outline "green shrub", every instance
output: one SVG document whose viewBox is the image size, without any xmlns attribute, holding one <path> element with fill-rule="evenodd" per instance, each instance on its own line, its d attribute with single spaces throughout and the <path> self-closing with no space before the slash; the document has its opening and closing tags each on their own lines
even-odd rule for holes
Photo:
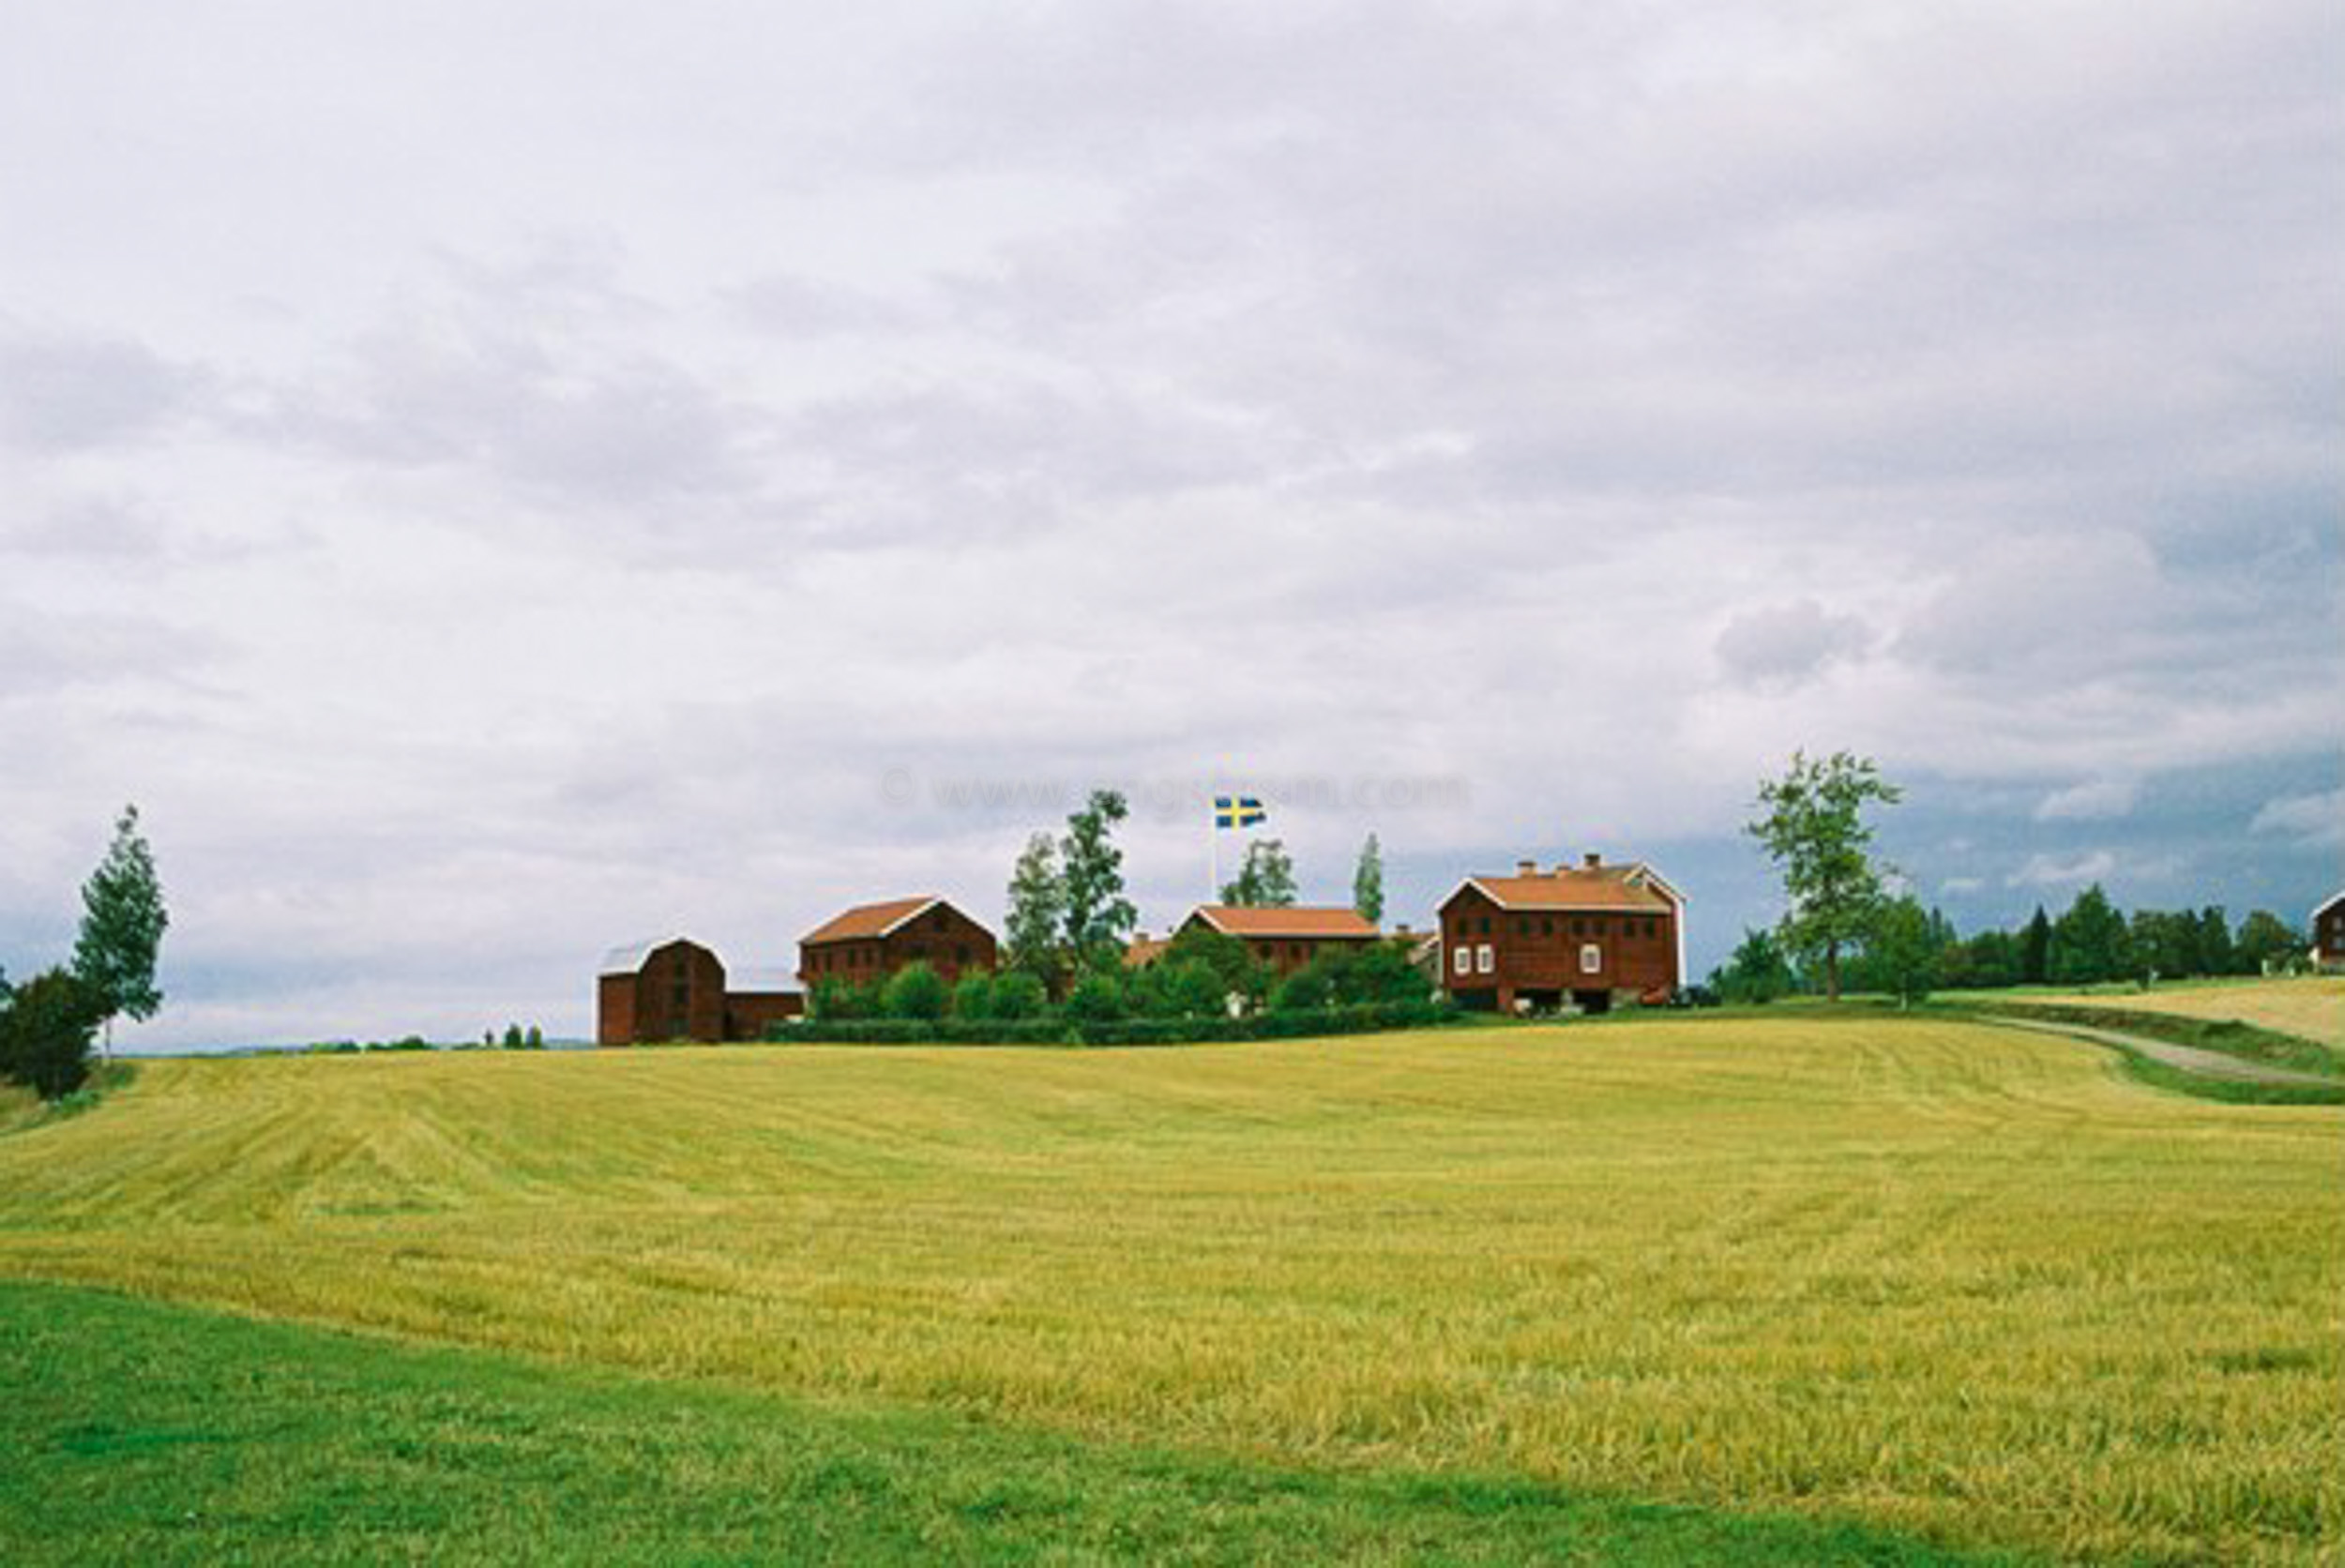
<svg viewBox="0 0 2345 1568">
<path fill-rule="evenodd" d="M 34 1091 L 45 1100 L 56 1101 L 81 1088 L 90 1074 L 89 1057 L 104 1007 L 101 997 L 67 969 L 53 969 L 11 990 L 5 1005 L 0 1007 L 0 1074 Z"/>
<path fill-rule="evenodd" d="M 1067 1043 L 1070 1037 L 1067 1024 L 1052 1017 L 1017 1019 L 989 1018 L 949 1019 L 938 1026 L 936 1038 L 945 1043 L 970 1045 L 1051 1045 Z"/>
<path fill-rule="evenodd" d="M 950 999 L 947 988 L 941 975 L 925 961 L 915 961 L 899 970 L 886 983 L 883 994 L 883 1016 L 891 1018 L 933 1021 L 943 1017 Z"/>
<path fill-rule="evenodd" d="M 1093 969 L 1084 972 L 1077 979 L 1062 1007 L 1063 1016 L 1070 1022 L 1084 1026 L 1123 1018 L 1127 1009 L 1125 994 L 1119 976 L 1105 970 Z"/>
<path fill-rule="evenodd" d="M 884 1011 L 879 986 L 875 984 L 856 984 L 836 976 L 825 976 L 814 983 L 809 997 L 809 1016 L 818 1019 L 868 1019 L 881 1017 Z"/>
<path fill-rule="evenodd" d="M 1310 1012 L 1325 1009 L 1334 999 L 1334 988 L 1327 970 L 1321 962 L 1316 961 L 1286 976 L 1271 991 L 1269 1008 L 1275 1014 Z"/>
<path fill-rule="evenodd" d="M 956 1019 L 982 1020 L 993 1018 L 994 978 L 985 972 L 972 972 L 961 976 L 953 988 L 950 1012 Z"/>
<path fill-rule="evenodd" d="M 1049 991 L 1039 977 L 1022 969 L 1002 972 L 994 977 L 991 995 L 991 1017 L 997 1020 L 1015 1021 L 1038 1018 L 1049 1011 Z"/>
</svg>

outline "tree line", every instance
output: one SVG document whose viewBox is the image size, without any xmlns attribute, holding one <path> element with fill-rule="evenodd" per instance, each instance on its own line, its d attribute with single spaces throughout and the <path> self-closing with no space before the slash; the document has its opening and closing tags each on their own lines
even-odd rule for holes
<svg viewBox="0 0 2345 1568">
<path fill-rule="evenodd" d="M 151 849 L 139 828 L 137 807 L 130 806 L 119 817 L 107 854 L 83 887 L 83 912 L 71 959 L 13 987 L 0 969 L 0 1077 L 20 1083 L 51 1101 L 78 1091 L 89 1078 L 91 1051 L 102 1032 L 109 1059 L 113 1020 L 120 1016 L 141 1020 L 156 1014 L 163 999 L 155 975 L 160 942 L 169 922 Z"/>
<path fill-rule="evenodd" d="M 1799 990 L 1837 998 L 1844 986 L 1912 1001 L 1937 989 L 1974 989 L 2029 985 L 2086 986 L 2112 982 L 2255 974 L 2292 965 L 2307 952 L 2301 934 L 2270 911 L 2255 910 L 2233 930 L 2222 907 L 2121 913 L 2097 882 L 2084 889 L 2056 919 L 2041 906 L 2017 929 L 1984 929 L 1965 939 L 1941 912 L 1886 889 L 1896 869 L 1871 857 L 1867 807 L 1896 804 L 1902 796 L 1870 761 L 1844 751 L 1816 760 L 1795 751 L 1782 777 L 1762 780 L 1757 799 L 1764 813 L 1746 827 L 1779 866 L 1787 899 L 1786 912 L 1774 928 L 1747 930 L 1728 962 L 1713 972 L 1709 984 L 1725 1001 L 1763 1003 Z"/>
</svg>

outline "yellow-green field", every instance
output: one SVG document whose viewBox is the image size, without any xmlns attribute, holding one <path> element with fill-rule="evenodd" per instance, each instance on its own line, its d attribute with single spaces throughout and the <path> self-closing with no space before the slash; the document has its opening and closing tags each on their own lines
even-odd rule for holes
<svg viewBox="0 0 2345 1568">
<path fill-rule="evenodd" d="M 2316 1561 L 2345 1540 L 2345 1111 L 2217 1105 L 2148 1091 L 2078 1043 L 1968 1024 L 1875 1018 L 1700 1020 L 1143 1051 L 758 1048 L 154 1063 L 99 1110 L 0 1138 L 0 1274 L 110 1284 L 161 1297 L 866 1404 L 967 1410 L 1017 1425 L 1302 1464 L 1509 1474 L 1639 1497 L 1857 1517 L 1944 1539 L 2228 1561 Z"/>
<path fill-rule="evenodd" d="M 2147 991 L 2121 989 L 2063 993 L 2025 993 L 2026 1001 L 2107 1006 L 2140 1011 L 2153 1011 L 2206 1020 L 2236 1020 L 2335 1047 L 2345 1048 L 2345 975 L 2325 975 L 2168 985 Z"/>
</svg>

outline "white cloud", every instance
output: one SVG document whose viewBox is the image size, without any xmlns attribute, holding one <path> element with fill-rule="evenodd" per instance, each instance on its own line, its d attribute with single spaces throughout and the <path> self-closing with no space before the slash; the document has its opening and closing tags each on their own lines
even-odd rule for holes
<svg viewBox="0 0 2345 1568">
<path fill-rule="evenodd" d="M 2266 803 L 2252 820 L 2249 831 L 2285 836 L 2309 848 L 2345 848 L 2345 788 L 2325 792 L 2277 798 Z"/>
<path fill-rule="evenodd" d="M 2104 849 L 2063 854 L 2035 853 L 2005 879 L 2008 887 L 2049 887 L 2084 884 L 2108 879 L 2119 868 L 2115 855 Z"/>
<path fill-rule="evenodd" d="M 2112 777 L 2087 781 L 2049 793 L 2037 805 L 2032 816 L 2038 822 L 2095 821 L 2122 818 L 2134 811 L 2140 793 L 2139 780 L 2126 777 Z"/>
</svg>

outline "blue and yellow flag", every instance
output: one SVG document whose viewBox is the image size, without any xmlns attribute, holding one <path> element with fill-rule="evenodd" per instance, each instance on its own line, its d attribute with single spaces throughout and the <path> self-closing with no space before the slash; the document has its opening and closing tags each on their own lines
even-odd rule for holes
<svg viewBox="0 0 2345 1568">
<path fill-rule="evenodd" d="M 1266 821 L 1266 812 L 1257 797 L 1242 796 L 1216 796 L 1215 801 L 1215 821 L 1217 828 L 1227 829 L 1248 827 Z"/>
</svg>

